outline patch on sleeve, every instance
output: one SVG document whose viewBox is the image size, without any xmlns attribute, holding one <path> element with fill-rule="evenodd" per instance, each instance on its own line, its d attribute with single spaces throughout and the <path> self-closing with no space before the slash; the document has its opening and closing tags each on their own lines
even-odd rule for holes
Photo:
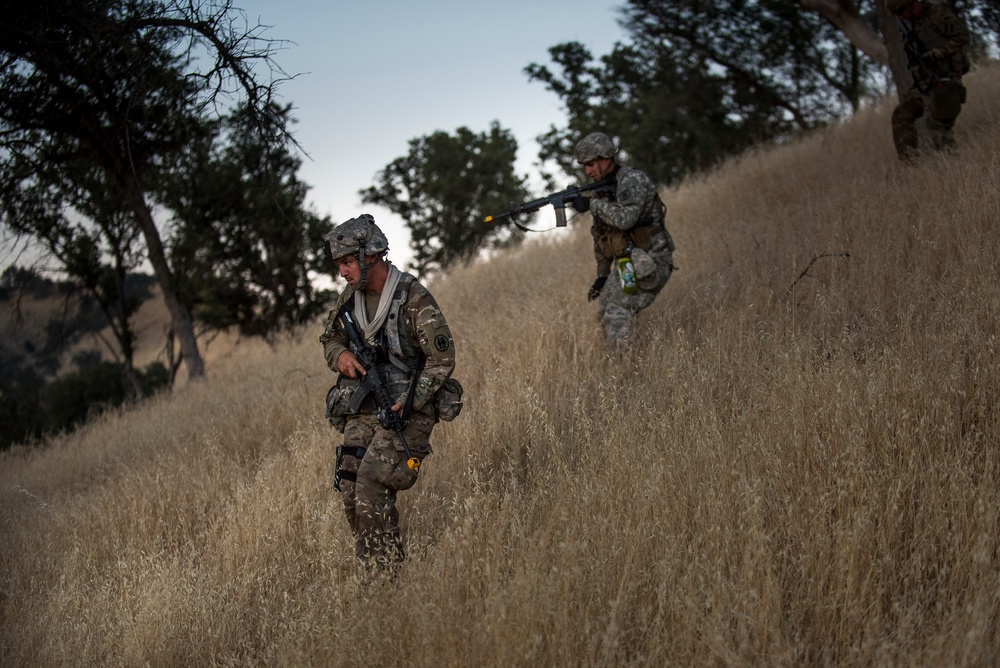
<svg viewBox="0 0 1000 668">
<path fill-rule="evenodd" d="M 618 193 L 616 198 L 619 202 L 623 202 L 629 199 L 631 194 L 629 189 L 625 189 Z"/>
<path fill-rule="evenodd" d="M 437 350 L 441 352 L 444 352 L 448 350 L 450 346 L 450 338 L 443 334 L 438 334 L 434 339 L 434 345 Z"/>
</svg>

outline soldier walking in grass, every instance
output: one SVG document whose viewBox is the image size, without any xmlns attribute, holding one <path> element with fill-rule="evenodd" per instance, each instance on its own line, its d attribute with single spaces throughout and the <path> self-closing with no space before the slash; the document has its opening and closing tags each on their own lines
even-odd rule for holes
<svg viewBox="0 0 1000 668">
<path fill-rule="evenodd" d="M 672 256 L 676 247 L 664 223 L 666 209 L 652 180 L 640 170 L 616 163 L 617 148 L 609 136 L 599 131 L 585 136 L 575 147 L 574 158 L 583 166 L 587 177 L 596 182 L 610 175 L 614 176 L 616 186 L 613 194 L 600 194 L 592 198 L 577 196 L 571 204 L 579 212 L 590 211 L 593 221 L 591 232 L 593 236 L 597 276 L 588 293 L 588 301 L 598 299 L 598 313 L 609 348 L 613 350 L 627 347 L 634 339 L 638 312 L 651 305 L 668 280 L 675 267 Z"/>
<path fill-rule="evenodd" d="M 330 315 L 320 339 L 328 365 L 338 376 L 327 397 L 327 416 L 333 426 L 344 435 L 343 445 L 338 447 L 334 486 L 342 494 L 347 520 L 355 540 L 356 557 L 366 565 L 382 567 L 401 562 L 405 556 L 396 503 L 397 493 L 415 485 L 422 460 L 431 453 L 430 436 L 436 421 L 454 419 L 461 405 L 461 386 L 450 378 L 455 366 L 455 348 L 449 327 L 432 294 L 409 274 L 400 271 L 387 260 L 388 241 L 371 216 L 365 213 L 336 227 L 326 238 L 328 255 L 348 284 Z M 363 350 L 352 344 L 351 331 L 363 340 Z M 379 406 L 378 397 L 387 398 L 388 406 Z M 372 388 L 388 390 L 380 395 Z"/>
<path fill-rule="evenodd" d="M 892 115 L 893 140 L 900 159 L 910 161 L 919 156 L 919 144 L 916 122 L 927 111 L 926 125 L 935 150 L 953 148 L 954 142 L 953 127 L 966 99 L 966 91 L 961 77 L 969 71 L 968 45 L 970 40 L 968 30 L 963 21 L 946 5 L 919 0 L 887 0 L 886 6 L 898 19 L 902 28 L 908 68 L 912 77 L 913 87 L 903 95 Z"/>
</svg>

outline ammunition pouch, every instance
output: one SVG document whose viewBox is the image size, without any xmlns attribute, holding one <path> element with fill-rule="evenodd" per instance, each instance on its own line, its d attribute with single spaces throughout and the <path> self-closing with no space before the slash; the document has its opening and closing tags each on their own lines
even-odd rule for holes
<svg viewBox="0 0 1000 668">
<path fill-rule="evenodd" d="M 434 396 L 434 406 L 436 419 L 442 421 L 449 422 L 455 419 L 459 414 L 463 406 L 463 399 L 464 390 L 460 382 L 453 378 L 449 378 L 442 387 L 438 389 Z"/>
<path fill-rule="evenodd" d="M 346 425 L 347 418 L 358 413 L 351 409 L 352 400 L 360 385 L 359 381 L 342 376 L 337 383 L 330 388 L 326 396 L 326 408 L 325 415 L 329 422 L 338 432 L 343 433 Z"/>
<path fill-rule="evenodd" d="M 929 110 L 932 117 L 950 127 L 959 115 L 966 96 L 966 89 L 960 79 L 947 79 L 939 82 L 931 94 L 928 103 Z"/>
<path fill-rule="evenodd" d="M 635 271 L 635 278 L 640 289 L 647 290 L 651 290 L 658 286 L 657 267 L 655 262 L 651 256 L 643 249 L 638 247 L 633 249 L 631 256 L 632 263 Z"/>
</svg>

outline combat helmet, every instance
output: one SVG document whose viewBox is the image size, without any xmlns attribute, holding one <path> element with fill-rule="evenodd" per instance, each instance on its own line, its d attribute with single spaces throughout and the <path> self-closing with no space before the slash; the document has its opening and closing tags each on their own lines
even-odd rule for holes
<svg viewBox="0 0 1000 668">
<path fill-rule="evenodd" d="M 374 217 L 369 214 L 362 214 L 356 218 L 351 219 L 339 225 L 332 231 L 325 236 L 327 257 L 333 262 L 349 255 L 357 255 L 360 259 L 365 256 L 380 255 L 388 251 L 388 240 L 382 231 L 375 223 Z"/>
<path fill-rule="evenodd" d="M 583 164 L 599 158 L 612 158 L 616 155 L 617 150 L 613 141 L 609 136 L 601 132 L 594 132 L 581 139 L 577 144 L 574 151 L 574 157 L 578 163 Z"/>
</svg>

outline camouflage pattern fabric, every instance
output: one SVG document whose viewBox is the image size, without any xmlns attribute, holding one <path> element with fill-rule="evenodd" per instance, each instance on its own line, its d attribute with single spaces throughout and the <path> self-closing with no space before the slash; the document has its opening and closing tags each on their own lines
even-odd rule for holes
<svg viewBox="0 0 1000 668">
<path fill-rule="evenodd" d="M 576 161 L 581 164 L 600 158 L 611 158 L 615 156 L 617 150 L 612 139 L 604 133 L 594 131 L 579 141 L 575 147 L 574 152 L 574 156 Z"/>
<path fill-rule="evenodd" d="M 625 294 L 617 273 L 611 276 L 605 284 L 598 299 L 598 317 L 601 323 L 610 350 L 626 349 L 634 340 L 638 312 L 650 306 L 666 284 L 673 271 L 672 250 L 668 247 L 665 235 L 655 235 L 649 252 L 638 249 L 633 250 L 633 260 L 638 281 L 638 291 L 633 294 Z"/>
<path fill-rule="evenodd" d="M 403 560 L 405 553 L 400 533 L 396 499 L 397 492 L 410 488 L 416 481 L 418 475 L 407 467 L 403 447 L 394 431 L 388 431 L 379 425 L 373 397 L 368 397 L 357 415 L 348 416 L 344 430 L 344 447 L 366 449 L 362 460 L 345 453 L 340 470 L 356 474 L 356 481 L 341 479 L 340 486 L 347 520 L 355 540 L 357 558 L 366 565 L 387 566 Z M 443 314 L 430 292 L 413 279 L 401 308 L 386 320 L 396 322 L 398 331 L 391 346 L 406 360 L 422 351 L 425 361 L 416 384 L 411 411 L 404 434 L 412 454 L 422 460 L 431 453 L 430 435 L 436 421 L 434 394 L 447 380 L 455 368 L 455 350 L 452 335 Z M 337 314 L 353 292 L 346 289 L 330 314 L 320 340 L 329 367 L 336 372 L 339 355 L 349 348 Z M 400 384 L 389 382 L 390 388 L 401 387 L 397 401 L 405 404 L 409 381 Z M 401 373 L 393 364 L 385 364 L 383 379 Z M 366 306 L 372 311 L 372 302 L 366 300 Z"/>
<path fill-rule="evenodd" d="M 900 19 L 904 29 L 911 31 L 911 41 L 908 47 L 916 51 L 912 56 L 920 65 L 910 69 L 915 87 L 902 96 L 892 115 L 893 140 L 899 157 L 904 160 L 911 160 L 919 155 L 917 120 L 928 112 L 926 123 L 933 147 L 938 150 L 954 147 L 953 127 L 965 100 L 966 90 L 960 77 L 968 70 L 967 47 L 969 43 L 969 33 L 963 22 L 948 7 L 938 4 L 922 3 L 908 20 Z"/>
<path fill-rule="evenodd" d="M 400 313 L 396 314 L 395 322 L 399 323 L 398 342 L 402 358 L 414 357 L 419 349 L 425 357 L 424 367 L 417 381 L 412 407 L 414 411 L 433 411 L 433 396 L 451 375 L 455 366 L 455 349 L 450 329 L 440 308 L 429 291 L 415 280 L 410 284 L 408 296 Z M 324 330 L 320 336 L 328 366 L 336 373 L 338 357 L 348 348 L 346 335 L 341 328 L 337 313 L 354 292 L 346 289 L 340 296 L 334 309 L 330 311 Z M 369 400 L 366 404 L 370 412 L 374 412 L 373 401 Z M 397 398 L 404 402 L 406 398 L 404 391 Z"/>
<path fill-rule="evenodd" d="M 356 473 L 356 482 L 346 479 L 340 482 L 346 517 L 355 542 L 355 556 L 366 566 L 387 567 L 405 560 L 405 550 L 399 525 L 399 515 L 396 507 L 397 493 L 414 486 L 418 474 L 408 468 L 404 450 L 395 432 L 383 429 L 375 416 L 365 414 L 348 419 L 344 434 L 344 446 L 366 448 L 362 460 L 345 454 L 342 469 Z M 435 420 L 427 415 L 417 414 L 410 417 L 404 432 L 411 454 L 422 460 L 431 452 L 429 439 Z"/>
<path fill-rule="evenodd" d="M 629 345 L 634 337 L 637 312 L 651 305 L 668 280 L 674 268 L 673 261 L 674 243 L 663 222 L 665 208 L 651 179 L 637 168 L 619 167 L 616 176 L 617 188 L 613 198 L 592 200 L 590 209 L 594 222 L 591 231 L 594 238 L 594 250 L 598 276 L 610 276 L 604 285 L 598 301 L 598 314 L 610 349 L 618 349 Z M 625 294 L 615 268 L 617 259 L 627 254 L 630 241 L 633 245 L 633 263 L 636 269 L 639 291 L 634 294 Z"/>
<path fill-rule="evenodd" d="M 364 243 L 366 256 L 379 255 L 387 251 L 389 247 L 387 239 L 370 214 L 363 214 L 339 225 L 325 236 L 330 260 L 336 260 L 351 254 L 357 254 Z"/>
</svg>

